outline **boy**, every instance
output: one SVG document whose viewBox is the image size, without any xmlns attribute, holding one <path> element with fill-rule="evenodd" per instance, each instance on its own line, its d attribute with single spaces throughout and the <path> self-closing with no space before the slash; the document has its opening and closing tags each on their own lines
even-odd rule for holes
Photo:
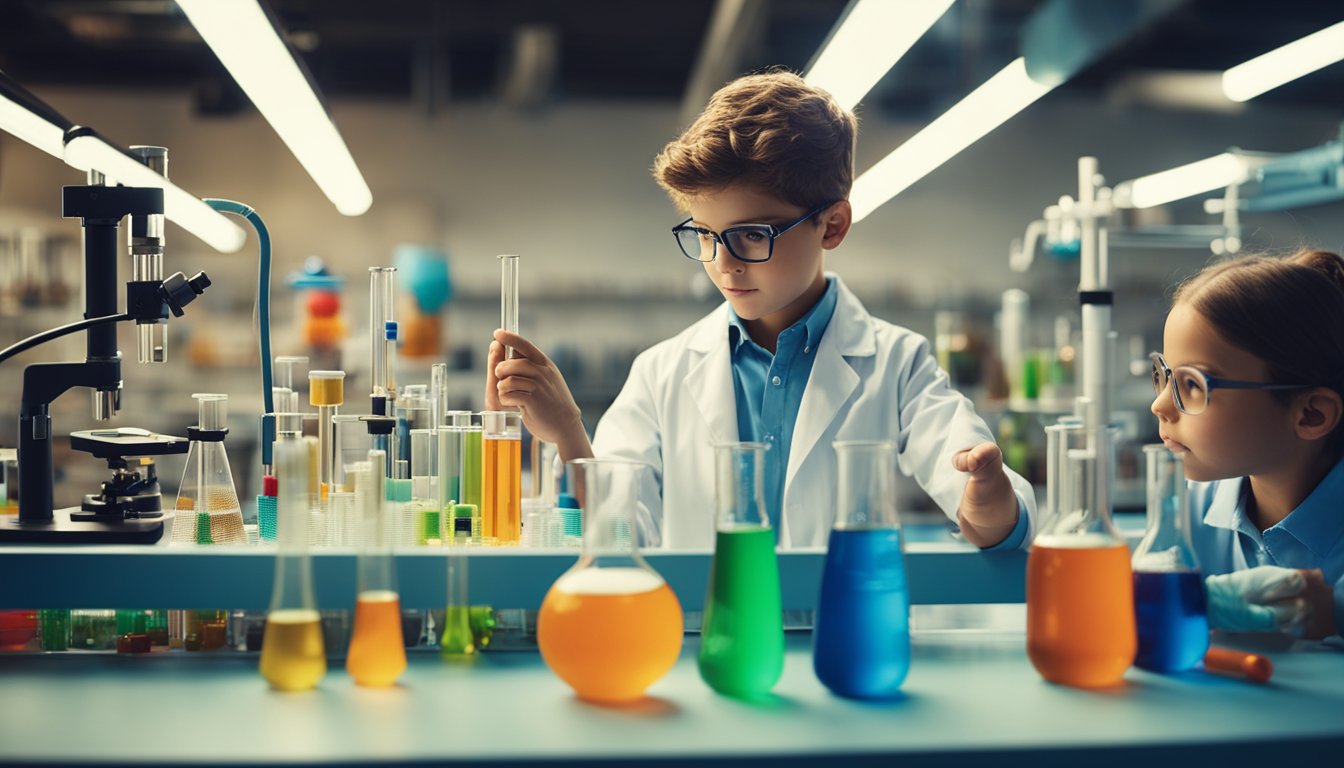
<svg viewBox="0 0 1344 768">
<path fill-rule="evenodd" d="M 596 454 L 642 460 L 655 469 L 641 497 L 641 543 L 672 548 L 711 548 L 714 540 L 714 444 L 747 439 L 766 443 L 765 491 L 767 511 L 783 547 L 824 546 L 837 489 L 833 440 L 896 439 L 899 463 L 959 526 L 969 542 L 984 548 L 1025 547 L 1030 540 L 1033 496 L 1029 483 L 1005 468 L 991 434 L 966 398 L 951 389 L 922 336 L 871 317 L 838 277 L 824 272 L 824 252 L 840 245 L 849 229 L 856 119 L 830 96 L 791 73 L 776 71 L 742 77 L 718 91 L 695 123 L 661 152 L 653 165 L 655 178 L 689 217 L 673 230 L 682 255 L 700 263 L 728 302 L 677 336 L 640 354 L 625 385 L 599 424 L 591 446 L 562 375 L 541 351 L 520 336 L 496 330 L 487 366 L 486 407 L 519 407 L 532 434 L 557 444 L 563 460 Z M 515 349 L 520 357 L 504 360 L 504 345 Z"/>
</svg>

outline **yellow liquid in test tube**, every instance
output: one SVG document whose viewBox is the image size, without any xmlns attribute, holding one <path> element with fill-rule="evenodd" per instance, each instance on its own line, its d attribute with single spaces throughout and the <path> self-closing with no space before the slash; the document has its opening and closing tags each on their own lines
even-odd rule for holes
<svg viewBox="0 0 1344 768">
<path fill-rule="evenodd" d="M 483 536 L 494 537 L 502 544 L 519 544 L 521 536 L 521 439 L 493 439 L 488 436 L 483 441 L 483 474 L 485 481 L 483 492 Z"/>
<path fill-rule="evenodd" d="M 268 615 L 264 634 L 260 665 L 260 672 L 273 688 L 283 691 L 302 691 L 312 689 L 327 671 L 319 612 L 306 609 L 275 610 Z"/>
<path fill-rule="evenodd" d="M 346 670 L 359 685 L 379 687 L 392 685 L 406 669 L 407 663 L 402 631 L 399 593 L 388 590 L 370 590 L 359 594 L 357 599 L 354 627 L 346 662 Z"/>
</svg>

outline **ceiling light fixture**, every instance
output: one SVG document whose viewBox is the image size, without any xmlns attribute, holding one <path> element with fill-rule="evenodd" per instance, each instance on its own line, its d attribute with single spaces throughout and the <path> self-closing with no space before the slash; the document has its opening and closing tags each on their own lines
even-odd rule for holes
<svg viewBox="0 0 1344 768">
<path fill-rule="evenodd" d="M 1344 59 L 1344 21 L 1331 26 L 1230 68 L 1223 73 L 1223 89 L 1228 98 L 1238 102 L 1244 102 L 1291 81 Z"/>
<path fill-rule="evenodd" d="M 946 11 L 954 0 L 903 0 L 897 3 L 886 0 L 858 0 L 850 9 L 821 50 L 804 78 L 809 84 L 826 89 L 847 109 L 853 108 Z"/>
<path fill-rule="evenodd" d="M 179 6 L 240 87 L 324 193 L 342 214 L 352 217 L 366 212 L 372 203 L 372 194 L 346 145 L 298 61 L 294 58 L 269 16 L 256 0 L 178 0 Z"/>
</svg>

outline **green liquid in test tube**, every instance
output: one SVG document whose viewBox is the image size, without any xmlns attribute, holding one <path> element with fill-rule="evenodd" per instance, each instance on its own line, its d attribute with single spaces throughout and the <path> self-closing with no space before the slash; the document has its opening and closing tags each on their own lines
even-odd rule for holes
<svg viewBox="0 0 1344 768">
<path fill-rule="evenodd" d="M 461 483 L 461 503 L 475 506 L 478 510 L 482 508 L 482 475 L 483 471 L 482 450 L 483 433 L 479 424 L 468 428 L 465 434 L 464 442 Z"/>
<path fill-rule="evenodd" d="M 716 447 L 717 534 L 706 603 L 698 662 L 702 678 L 719 693 L 748 699 L 765 695 L 778 680 L 783 670 L 784 639 L 782 621 L 782 602 L 774 533 L 765 516 L 762 489 L 765 445 L 760 443 L 736 443 Z"/>
</svg>

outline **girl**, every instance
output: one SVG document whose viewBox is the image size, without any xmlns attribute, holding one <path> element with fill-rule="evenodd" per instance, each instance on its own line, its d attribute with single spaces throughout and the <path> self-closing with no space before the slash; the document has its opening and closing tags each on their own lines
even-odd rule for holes
<svg viewBox="0 0 1344 768">
<path fill-rule="evenodd" d="M 1183 454 L 1191 492 L 1192 537 L 1209 587 L 1210 622 L 1216 627 L 1235 630 L 1297 627 L 1312 640 L 1339 633 L 1335 620 L 1344 618 L 1344 427 L 1344 260 L 1324 251 L 1303 251 L 1289 258 L 1252 257 L 1212 265 L 1178 287 L 1165 325 L 1162 354 L 1153 353 L 1154 412 L 1164 445 Z"/>
</svg>

